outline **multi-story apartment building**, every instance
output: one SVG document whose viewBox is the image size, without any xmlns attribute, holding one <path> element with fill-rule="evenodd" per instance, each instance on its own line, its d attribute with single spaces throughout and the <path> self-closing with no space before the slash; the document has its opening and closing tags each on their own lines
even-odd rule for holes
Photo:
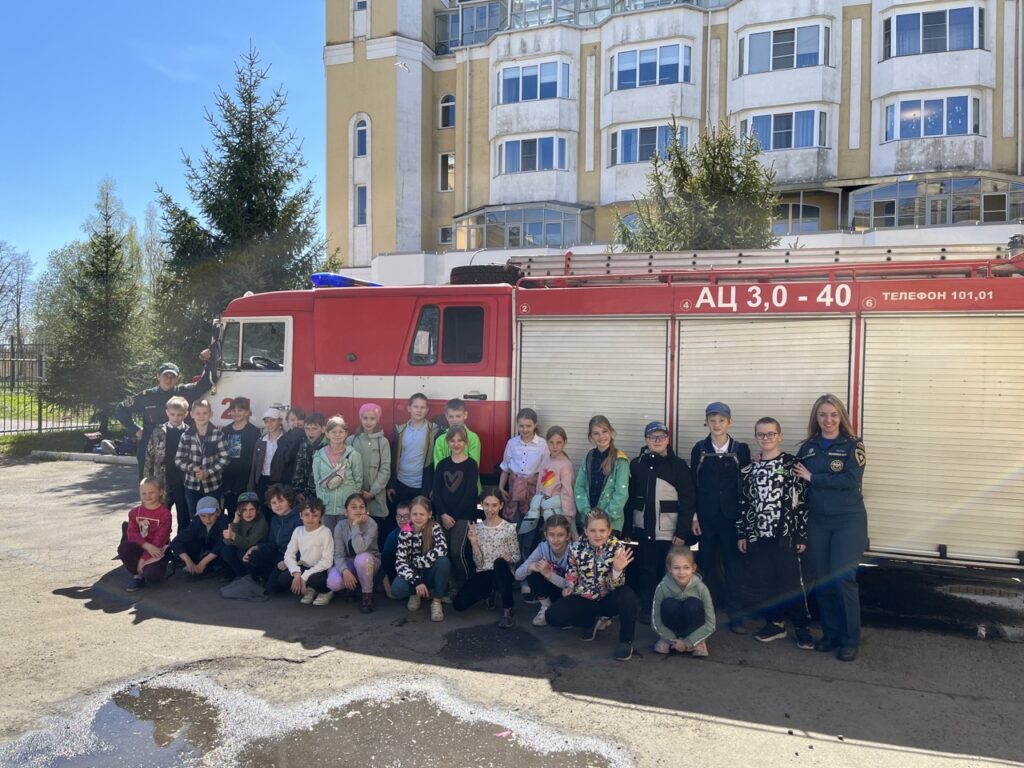
<svg viewBox="0 0 1024 768">
<path fill-rule="evenodd" d="M 877 234 L 928 229 L 932 242 L 999 242 L 1024 219 L 1022 164 L 1022 0 L 442 0 L 326 0 L 327 224 L 329 235 L 351 266 L 365 265 L 377 253 L 498 250 L 532 247 L 564 248 L 612 239 L 616 211 L 626 214 L 643 191 L 650 157 L 663 150 L 675 129 L 684 144 L 719 123 L 758 136 L 782 197 L 775 229 L 786 237 L 845 232 L 845 243 L 878 242 Z"/>
</svg>

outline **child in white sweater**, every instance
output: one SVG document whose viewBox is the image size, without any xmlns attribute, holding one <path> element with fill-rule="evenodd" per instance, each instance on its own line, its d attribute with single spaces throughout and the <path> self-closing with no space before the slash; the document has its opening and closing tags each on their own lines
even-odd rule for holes
<svg viewBox="0 0 1024 768">
<path fill-rule="evenodd" d="M 512 588 L 514 579 L 513 568 L 521 558 L 515 526 L 502 518 L 501 513 L 503 503 L 498 488 L 486 488 L 481 497 L 481 505 L 485 518 L 469 527 L 468 539 L 472 547 L 476 571 L 467 579 L 453 599 L 453 608 L 457 611 L 463 611 L 497 591 L 501 599 L 502 615 L 498 623 L 498 627 L 509 628 L 514 622 Z"/>
<path fill-rule="evenodd" d="M 331 531 L 322 525 L 324 513 L 324 502 L 317 497 L 304 502 L 301 513 L 302 527 L 297 527 L 293 532 L 284 556 L 287 571 L 278 572 L 279 586 L 290 588 L 293 594 L 302 595 L 301 604 L 322 606 L 330 603 L 332 594 L 327 584 L 328 573 L 334 558 L 334 545 Z"/>
</svg>

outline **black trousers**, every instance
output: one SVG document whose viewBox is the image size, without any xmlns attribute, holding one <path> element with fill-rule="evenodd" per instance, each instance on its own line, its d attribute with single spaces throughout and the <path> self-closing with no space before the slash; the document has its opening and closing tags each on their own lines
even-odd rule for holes
<svg viewBox="0 0 1024 768">
<path fill-rule="evenodd" d="M 672 545 L 671 541 L 660 541 L 647 537 L 642 532 L 637 536 L 638 544 L 635 560 L 626 571 L 627 582 L 637 593 L 642 603 L 649 609 L 657 586 L 666 572 L 665 559 Z"/>
<path fill-rule="evenodd" d="M 320 571 L 310 577 L 306 582 L 306 587 L 317 592 L 326 592 L 330 591 L 327 586 L 328 571 Z M 290 590 L 293 577 L 291 573 L 286 570 L 277 572 L 276 580 L 279 589 L 286 591 Z"/>
<path fill-rule="evenodd" d="M 278 586 L 276 576 L 278 572 L 277 566 L 283 559 L 283 552 L 279 551 L 276 546 L 269 544 L 262 544 L 251 554 L 248 566 L 248 573 L 264 584 L 268 593 L 275 592 Z"/>
<path fill-rule="evenodd" d="M 176 532 L 180 533 L 187 527 L 190 521 L 190 516 L 185 494 L 185 488 L 183 482 L 175 482 L 169 481 L 165 490 L 165 506 L 169 511 L 174 506 L 176 523 Z"/>
<path fill-rule="evenodd" d="M 598 618 L 618 616 L 620 621 L 619 634 L 619 641 L 623 643 L 633 643 L 639 602 L 635 593 L 627 584 L 608 593 L 605 597 L 598 600 L 589 600 L 576 594 L 552 604 L 546 614 L 548 625 L 555 627 L 592 627 Z"/>
<path fill-rule="evenodd" d="M 562 599 L 562 593 L 561 589 L 537 572 L 531 572 L 527 577 L 526 581 L 530 588 L 532 594 L 539 598 L 545 598 L 549 599 L 553 602 Z"/>
<path fill-rule="evenodd" d="M 738 549 L 735 523 L 718 513 L 708 519 L 700 518 L 701 533 L 698 552 L 698 562 L 712 596 L 715 605 L 725 610 L 733 621 L 742 618 L 742 556 Z"/>
<path fill-rule="evenodd" d="M 704 609 L 702 601 L 694 596 L 682 600 L 671 598 L 663 600 L 660 606 L 660 616 L 662 623 L 680 638 L 685 638 L 703 626 L 705 618 Z"/>
<path fill-rule="evenodd" d="M 804 592 L 800 585 L 800 563 L 794 549 L 772 540 L 765 540 L 748 544 L 747 556 L 750 579 L 749 591 L 752 601 L 752 612 L 768 621 L 781 622 L 788 617 L 795 628 L 808 628 L 809 622 Z"/>
<path fill-rule="evenodd" d="M 453 608 L 457 611 L 464 611 L 489 596 L 494 591 L 500 596 L 502 608 L 509 609 L 513 608 L 513 601 L 512 588 L 514 577 L 511 567 L 504 558 L 499 558 L 494 561 L 492 570 L 474 572 L 462 585 L 453 599 Z"/>
</svg>

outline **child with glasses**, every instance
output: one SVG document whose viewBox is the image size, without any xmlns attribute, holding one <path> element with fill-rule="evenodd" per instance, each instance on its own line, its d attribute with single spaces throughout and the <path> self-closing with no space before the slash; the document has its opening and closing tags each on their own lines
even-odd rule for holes
<svg viewBox="0 0 1024 768">
<path fill-rule="evenodd" d="M 772 417 L 763 417 L 755 423 L 755 437 L 762 452 L 742 470 L 737 527 L 737 543 L 739 551 L 748 561 L 754 610 L 765 619 L 765 625 L 754 635 L 757 641 L 769 642 L 786 637 L 785 618 L 789 618 L 795 629 L 797 647 L 813 650 L 814 644 L 810 631 L 806 597 L 803 587 L 801 555 L 807 550 L 807 508 L 805 504 L 806 483 L 794 473 L 796 457 L 781 450 L 783 435 L 780 423 Z"/>
</svg>

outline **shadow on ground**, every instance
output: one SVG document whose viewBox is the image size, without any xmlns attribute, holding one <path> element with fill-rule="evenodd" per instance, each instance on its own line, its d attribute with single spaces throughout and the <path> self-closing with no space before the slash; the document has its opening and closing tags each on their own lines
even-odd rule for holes
<svg viewBox="0 0 1024 768">
<path fill-rule="evenodd" d="M 843 665 L 829 655 L 797 650 L 791 641 L 764 644 L 720 631 L 710 640 L 710 659 L 657 655 L 649 650 L 654 637 L 648 627 L 638 626 L 637 658 L 623 665 L 610 660 L 617 623 L 592 643 L 580 642 L 575 632 L 532 627 L 533 606 L 519 606 L 516 626 L 509 631 L 496 628 L 494 614 L 480 607 L 459 615 L 446 606 L 446 622 L 432 623 L 425 608 L 411 614 L 404 604 L 379 598 L 377 612 L 363 616 L 355 603 L 337 599 L 328 607 L 301 606 L 292 595 L 280 595 L 261 605 L 221 600 L 217 578 L 193 579 L 180 572 L 165 584 L 130 595 L 123 590 L 127 574 L 115 568 L 94 584 L 57 589 L 55 594 L 81 602 L 87 609 L 113 613 L 132 612 L 135 624 L 154 619 L 249 629 L 309 649 L 338 648 L 351 652 L 435 666 L 547 679 L 553 690 L 569 697 L 594 697 L 611 706 L 652 707 L 674 711 L 681 717 L 714 717 L 750 730 L 783 729 L 802 745 L 814 737 L 874 743 L 882 750 L 922 750 L 1013 760 L 1024 754 L 1024 735 L 1019 727 L 1019 645 L 920 632 L 867 629 L 858 662 Z M 865 603 L 869 618 L 877 609 L 872 602 L 889 592 L 905 601 L 915 599 L 913 588 L 887 589 L 880 571 L 867 575 Z M 977 621 L 973 602 L 949 595 L 945 604 L 933 604 L 934 611 L 964 611 L 967 619 L 951 629 L 964 635 Z"/>
</svg>

